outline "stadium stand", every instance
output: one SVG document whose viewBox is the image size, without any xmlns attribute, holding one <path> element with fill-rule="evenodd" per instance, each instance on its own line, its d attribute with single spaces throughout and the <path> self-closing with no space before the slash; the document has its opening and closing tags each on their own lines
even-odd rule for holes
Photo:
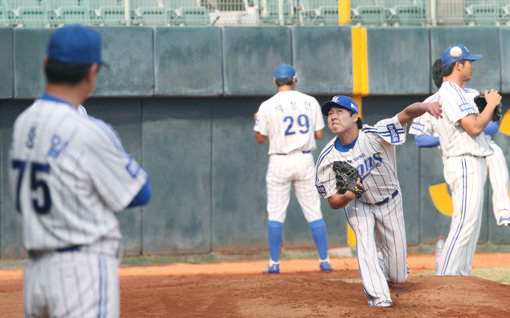
<svg viewBox="0 0 510 318">
<path fill-rule="evenodd" d="M 503 6 L 501 8 L 502 1 L 490 1 L 464 0 L 465 10 L 465 20 L 466 24 L 475 25 L 494 25 L 499 23 L 504 12 Z"/>
<path fill-rule="evenodd" d="M 176 25 L 207 25 L 212 24 L 210 20 L 209 12 L 206 7 L 201 6 L 197 0 L 164 0 L 164 6 L 167 10 L 174 11 L 176 15 L 174 20 Z"/>
<path fill-rule="evenodd" d="M 172 25 L 172 20 L 176 17 L 175 11 L 166 9 L 156 0 L 131 0 L 131 4 L 132 10 L 134 14 L 134 24 L 143 25 L 159 26 Z"/>
<path fill-rule="evenodd" d="M 387 15 L 388 23 L 392 25 L 424 25 L 426 22 L 425 5 L 424 1 L 420 0 L 381 0 L 387 11 Z"/>
<path fill-rule="evenodd" d="M 121 26 L 126 25 L 125 16 L 125 12 L 123 0 L 88 0 L 90 9 L 93 13 L 94 19 L 94 24 L 98 25 L 111 26 Z"/>
<path fill-rule="evenodd" d="M 89 8 L 88 4 L 86 0 L 46 0 L 46 5 L 47 13 L 50 19 L 52 25 L 59 26 L 57 25 L 72 24 L 83 24 L 90 25 L 92 21 L 91 18 L 91 12 Z"/>
<path fill-rule="evenodd" d="M 299 12 L 300 23 L 306 25 L 338 25 L 339 21 L 338 15 L 339 11 L 338 0 L 300 0 Z"/>
<path fill-rule="evenodd" d="M 29 27 L 36 28 L 45 27 L 49 26 L 50 23 L 47 11 L 42 0 L 5 0 L 7 9 L 12 15 L 11 23 L 16 26 Z"/>
<path fill-rule="evenodd" d="M 386 11 L 384 5 L 379 5 L 376 0 L 351 0 L 351 23 L 353 24 L 370 25 L 377 26 L 386 24 Z"/>
<path fill-rule="evenodd" d="M 281 13 L 280 14 L 279 1 L 277 0 L 261 0 L 259 4 L 260 16 L 260 20 L 262 24 L 268 24 L 273 25 L 277 24 L 284 25 L 291 25 L 297 23 L 297 18 L 295 10 L 296 6 L 296 0 L 283 0 L 282 3 Z"/>
</svg>

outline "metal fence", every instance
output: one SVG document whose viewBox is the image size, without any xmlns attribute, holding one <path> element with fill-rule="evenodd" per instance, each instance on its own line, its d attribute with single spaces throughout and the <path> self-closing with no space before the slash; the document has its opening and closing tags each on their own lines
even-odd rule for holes
<svg viewBox="0 0 510 318">
<path fill-rule="evenodd" d="M 435 25 L 510 25 L 510 0 L 288 0 L 0 0 L 0 25 L 8 25 L 18 27 L 57 27 L 64 24 L 78 23 L 92 25 L 120 26 L 131 25 L 164 26 L 205 25 L 360 25 L 368 26 Z"/>
</svg>

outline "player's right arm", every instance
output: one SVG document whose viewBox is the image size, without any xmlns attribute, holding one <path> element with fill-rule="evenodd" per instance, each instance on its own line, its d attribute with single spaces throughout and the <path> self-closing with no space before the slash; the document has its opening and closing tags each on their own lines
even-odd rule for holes
<svg viewBox="0 0 510 318">
<path fill-rule="evenodd" d="M 321 130 L 316 130 L 315 133 L 315 139 L 319 140 L 322 139 L 322 138 L 324 134 L 324 129 L 319 129 Z"/>
<path fill-rule="evenodd" d="M 495 107 L 500 103 L 502 96 L 496 91 L 492 89 L 490 92 L 486 90 L 484 93 L 487 102 L 487 106 L 485 108 L 482 113 L 476 114 L 471 114 L 464 117 L 459 120 L 459 122 L 466 132 L 471 136 L 475 137 L 481 134 L 486 127 L 490 120 Z"/>
</svg>

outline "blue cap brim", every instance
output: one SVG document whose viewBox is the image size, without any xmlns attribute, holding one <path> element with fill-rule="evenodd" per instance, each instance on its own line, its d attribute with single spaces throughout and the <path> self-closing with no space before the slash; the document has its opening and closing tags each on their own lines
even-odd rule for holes
<svg viewBox="0 0 510 318">
<path fill-rule="evenodd" d="M 463 59 L 467 60 L 471 60 L 472 61 L 480 59 L 482 56 L 483 55 L 474 54 L 470 54 L 465 58 Z"/>
<path fill-rule="evenodd" d="M 321 106 L 321 112 L 322 112 L 324 116 L 328 116 L 328 114 L 332 107 L 344 108 L 348 109 L 347 108 L 332 101 L 329 101 L 325 103 Z"/>
</svg>

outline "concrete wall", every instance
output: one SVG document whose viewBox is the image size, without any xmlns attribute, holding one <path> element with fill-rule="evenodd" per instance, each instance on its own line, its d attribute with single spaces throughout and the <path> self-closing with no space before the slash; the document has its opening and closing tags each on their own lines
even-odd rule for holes
<svg viewBox="0 0 510 318">
<path fill-rule="evenodd" d="M 315 96 L 321 103 L 336 94 L 351 94 L 353 88 L 351 31 L 349 27 L 276 27 L 100 28 L 104 43 L 104 58 L 110 65 L 101 69 L 97 87 L 86 104 L 89 113 L 112 124 L 122 139 L 126 148 L 152 176 L 153 198 L 147 206 L 119 213 L 126 255 L 154 254 L 205 253 L 212 251 L 241 251 L 266 249 L 267 221 L 265 183 L 267 160 L 267 145 L 257 145 L 252 134 L 253 115 L 262 101 L 275 93 L 272 79 L 274 68 L 281 63 L 293 63 L 298 70 L 298 89 Z M 434 91 L 429 72 L 431 64 L 450 43 L 465 43 L 472 52 L 485 55 L 476 64 L 471 87 L 482 89 L 493 87 L 505 93 L 510 91 L 508 72 L 506 29 L 490 28 L 445 27 L 441 28 L 372 28 L 367 30 L 369 96 L 363 98 L 364 121 L 369 124 L 393 115 L 410 103 L 421 100 Z M 41 64 L 50 30 L 0 28 L 0 71 L 3 77 L 0 86 L 0 258 L 17 258 L 25 255 L 21 246 L 17 215 L 14 211 L 7 180 L 7 152 L 14 118 L 44 90 L 44 80 Z M 408 244 L 433 243 L 438 235 L 447 235 L 450 217 L 439 212 L 429 194 L 429 186 L 443 183 L 442 164 L 437 149 L 420 149 L 415 146 L 413 137 L 408 135 L 408 142 L 397 148 L 399 176 L 403 191 Z M 284 247 L 314 247 L 310 232 L 294 196 L 290 203 L 284 229 Z M 344 211 L 332 211 L 323 199 L 322 208 L 328 230 L 330 246 L 345 246 L 347 241 Z M 491 191 L 487 184 L 484 217 L 480 242 L 510 244 L 510 237 L 495 225 L 490 199 Z M 494 138 L 509 157 L 510 136 L 500 133 Z M 314 158 L 333 135 L 328 132 L 320 142 Z"/>
</svg>

